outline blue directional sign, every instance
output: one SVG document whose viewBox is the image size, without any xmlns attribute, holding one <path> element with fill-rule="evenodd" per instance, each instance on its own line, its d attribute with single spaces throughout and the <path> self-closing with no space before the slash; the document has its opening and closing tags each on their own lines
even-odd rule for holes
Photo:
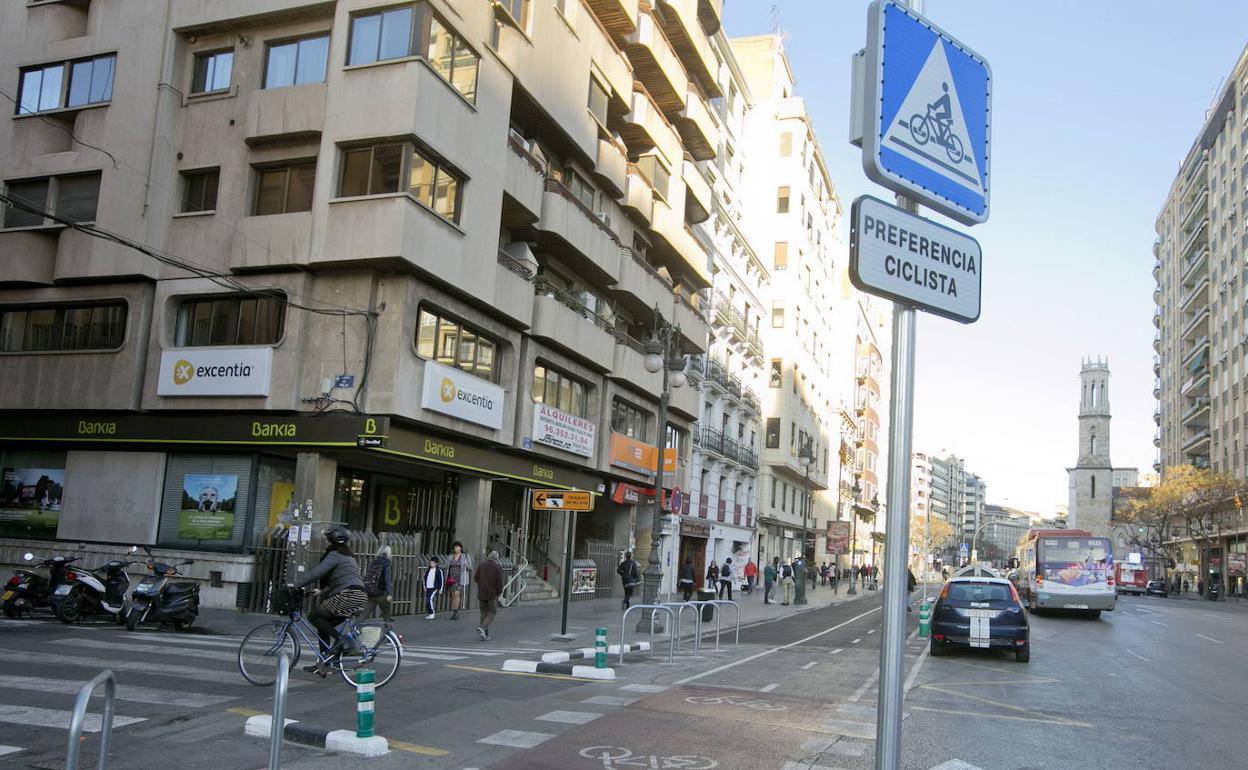
<svg viewBox="0 0 1248 770">
<path fill-rule="evenodd" d="M 989 214 L 989 174 L 991 74 L 988 62 L 922 17 L 894 0 L 873 0 L 868 13 L 863 151 L 863 168 L 871 180 L 915 199 L 967 225 L 985 222 Z"/>
</svg>

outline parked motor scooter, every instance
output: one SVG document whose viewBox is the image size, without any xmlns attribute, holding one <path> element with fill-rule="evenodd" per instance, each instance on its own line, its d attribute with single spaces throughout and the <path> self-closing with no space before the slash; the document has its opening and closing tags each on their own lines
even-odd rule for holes
<svg viewBox="0 0 1248 770">
<path fill-rule="evenodd" d="M 137 562 L 131 561 L 111 560 L 92 571 L 74 570 L 68 572 L 65 581 L 53 591 L 60 598 L 56 603 L 56 615 L 63 623 L 75 623 L 95 615 L 105 615 L 119 623 L 124 622 L 131 582 L 125 568 Z M 131 546 L 130 553 L 136 552 L 137 548 Z"/>
<path fill-rule="evenodd" d="M 31 615 L 36 608 L 53 608 L 54 602 L 59 598 L 54 593 L 57 587 L 64 583 L 70 564 L 80 558 L 59 556 L 47 557 L 38 557 L 28 551 L 24 556 L 26 562 L 39 561 L 32 569 L 18 568 L 13 576 L 7 581 L 3 594 L 0 598 L 4 615 L 9 618 L 20 618 L 22 614 Z M 46 576 L 41 572 L 35 570 L 47 570 Z"/>
<path fill-rule="evenodd" d="M 130 607 L 126 615 L 126 629 L 133 632 L 142 622 L 155 622 L 161 624 L 171 624 L 176 630 L 184 631 L 190 628 L 198 614 L 200 583 L 193 581 L 173 581 L 169 579 L 178 575 L 177 567 L 193 564 L 193 560 L 187 560 L 173 565 L 157 562 L 148 547 L 143 547 L 149 559 L 146 567 L 154 573 L 146 577 L 137 585 L 132 594 Z"/>
</svg>

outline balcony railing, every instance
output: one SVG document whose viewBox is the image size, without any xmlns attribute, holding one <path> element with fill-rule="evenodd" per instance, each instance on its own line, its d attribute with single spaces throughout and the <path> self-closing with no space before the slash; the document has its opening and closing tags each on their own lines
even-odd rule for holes
<svg viewBox="0 0 1248 770">
<path fill-rule="evenodd" d="M 723 453 L 723 435 L 720 431 L 707 427 L 703 427 L 701 434 L 701 445 L 704 450 L 715 452 L 722 455 Z"/>
<path fill-rule="evenodd" d="M 706 380 L 716 385 L 722 389 L 727 390 L 727 379 L 728 375 L 723 365 L 711 358 L 708 362 L 706 370 Z"/>
<path fill-rule="evenodd" d="M 742 384 L 739 378 L 734 375 L 727 375 L 725 387 L 729 395 L 739 399 L 741 398 L 742 390 Z"/>
<path fill-rule="evenodd" d="M 1184 382 L 1180 390 L 1180 394 L 1185 394 L 1194 388 L 1196 384 L 1203 380 L 1207 380 L 1209 376 L 1209 370 L 1203 366 Z"/>
<path fill-rule="evenodd" d="M 1183 450 L 1188 451 L 1211 439 L 1211 434 L 1210 430 L 1206 429 L 1199 432 L 1190 438 L 1184 441 Z"/>
<path fill-rule="evenodd" d="M 746 408 L 756 414 L 760 413 L 761 409 L 761 402 L 759 396 L 751 389 L 747 387 L 743 389 L 741 399 Z"/>
<path fill-rule="evenodd" d="M 534 281 L 535 294 L 551 297 L 609 333 L 615 334 L 614 325 L 612 321 L 590 309 L 581 299 L 571 292 L 547 279 L 538 277 Z"/>
<path fill-rule="evenodd" d="M 754 450 L 742 447 L 739 451 L 738 456 L 738 461 L 743 465 L 752 470 L 758 471 L 759 465 L 759 461 L 758 454 Z"/>
<path fill-rule="evenodd" d="M 600 229 L 613 241 L 618 245 L 620 240 L 611 228 L 601 217 L 578 198 L 560 181 L 549 177 L 546 182 L 546 191 L 560 194 L 569 201 L 595 225 Z"/>
<path fill-rule="evenodd" d="M 1192 417 L 1203 410 L 1209 410 L 1212 401 L 1207 397 L 1200 397 L 1195 399 L 1194 405 L 1185 410 L 1181 417 L 1181 422 L 1186 423 Z"/>
<path fill-rule="evenodd" d="M 506 252 L 500 249 L 497 253 L 497 261 L 499 265 L 529 282 L 533 282 L 534 278 L 534 273 L 528 266 L 516 259 Z"/>
</svg>

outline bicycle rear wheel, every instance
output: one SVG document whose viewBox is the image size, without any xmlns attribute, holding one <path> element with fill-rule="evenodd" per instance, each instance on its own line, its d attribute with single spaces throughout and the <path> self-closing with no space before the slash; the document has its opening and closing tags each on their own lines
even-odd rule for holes
<svg viewBox="0 0 1248 770">
<path fill-rule="evenodd" d="M 339 670 L 342 677 L 348 684 L 355 686 L 355 672 L 361 669 L 372 669 L 375 673 L 374 688 L 380 688 L 390 681 L 397 672 L 402 660 L 402 646 L 397 636 L 385 622 L 364 622 L 356 627 L 356 645 L 361 649 L 355 650 L 344 650 L 339 659 Z"/>
<path fill-rule="evenodd" d="M 282 621 L 274 621 L 257 627 L 247 634 L 240 645 L 238 653 L 238 664 L 240 672 L 245 679 L 253 685 L 262 686 L 272 685 L 276 679 L 279 656 L 282 651 L 286 651 L 289 661 L 288 668 L 293 669 L 299 659 L 300 645 L 286 623 Z"/>
</svg>

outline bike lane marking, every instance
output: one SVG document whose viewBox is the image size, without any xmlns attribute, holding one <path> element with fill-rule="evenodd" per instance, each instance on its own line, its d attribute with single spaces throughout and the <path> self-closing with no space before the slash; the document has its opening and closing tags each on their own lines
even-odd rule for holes
<svg viewBox="0 0 1248 770">
<path fill-rule="evenodd" d="M 818 661 L 813 661 L 806 664 L 801 667 L 802 670 L 811 670 L 814 666 L 818 665 Z"/>
</svg>

